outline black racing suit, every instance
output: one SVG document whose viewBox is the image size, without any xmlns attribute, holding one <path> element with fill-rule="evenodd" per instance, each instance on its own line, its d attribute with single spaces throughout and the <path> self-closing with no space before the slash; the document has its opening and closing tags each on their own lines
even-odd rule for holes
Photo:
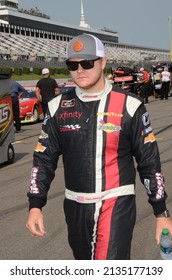
<svg viewBox="0 0 172 280">
<path fill-rule="evenodd" d="M 41 208 L 46 204 L 48 191 L 56 169 L 59 156 L 62 155 L 64 164 L 65 186 L 67 190 L 66 197 L 64 201 L 64 208 L 68 230 L 68 237 L 75 259 L 94 259 L 98 260 L 103 259 L 130 259 L 130 249 L 136 213 L 135 196 L 132 192 L 125 195 L 124 190 L 135 185 L 136 172 L 133 158 L 135 158 L 141 181 L 145 186 L 149 199 L 149 203 L 153 206 L 154 214 L 159 214 L 166 210 L 165 200 L 167 196 L 164 187 L 164 181 L 161 171 L 159 152 L 151 126 L 149 116 L 140 98 L 133 94 L 115 87 L 100 98 L 93 94 L 92 101 L 88 95 L 78 95 L 75 90 L 66 94 L 58 96 L 49 102 L 49 112 L 44 121 L 39 141 L 34 153 L 34 159 L 31 177 L 31 185 L 29 194 L 30 208 L 36 207 Z M 105 199 L 101 198 L 106 192 L 110 192 L 110 196 Z M 116 190 L 122 193 L 116 196 L 112 193 Z"/>
</svg>

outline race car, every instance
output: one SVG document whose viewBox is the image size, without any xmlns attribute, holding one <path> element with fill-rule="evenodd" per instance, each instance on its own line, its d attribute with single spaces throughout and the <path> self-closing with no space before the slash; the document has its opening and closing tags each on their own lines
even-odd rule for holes
<svg viewBox="0 0 172 280">
<path fill-rule="evenodd" d="M 24 86 L 24 87 L 26 90 L 20 98 L 19 101 L 20 111 L 20 115 L 21 123 L 36 123 L 44 119 L 41 103 L 37 98 L 35 92 L 35 86 Z"/>
<path fill-rule="evenodd" d="M 136 73 L 133 73 L 132 69 L 128 67 L 118 67 L 114 69 L 114 68 L 111 69 L 112 75 L 112 79 L 115 85 L 118 86 L 123 89 L 129 90 L 131 91 L 133 87 L 134 83 L 135 82 L 137 78 L 136 77 Z"/>
</svg>

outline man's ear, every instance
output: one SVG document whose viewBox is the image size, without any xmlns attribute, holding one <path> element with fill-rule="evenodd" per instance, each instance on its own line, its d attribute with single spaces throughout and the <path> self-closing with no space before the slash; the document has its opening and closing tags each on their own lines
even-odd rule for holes
<svg viewBox="0 0 172 280">
<path fill-rule="evenodd" d="M 102 69 L 104 70 L 106 66 L 107 61 L 107 57 L 105 56 L 103 57 L 102 58 Z"/>
</svg>

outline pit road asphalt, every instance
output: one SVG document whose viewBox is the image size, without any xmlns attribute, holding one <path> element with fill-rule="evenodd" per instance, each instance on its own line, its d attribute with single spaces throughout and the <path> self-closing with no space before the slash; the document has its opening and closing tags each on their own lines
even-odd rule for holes
<svg viewBox="0 0 172 280">
<path fill-rule="evenodd" d="M 73 258 L 67 239 L 67 233 L 63 210 L 64 189 L 63 166 L 61 158 L 56 172 L 56 176 L 52 183 L 48 198 L 48 203 L 43 210 L 46 232 L 46 236 L 42 238 L 36 238 L 32 237 L 25 227 L 28 213 L 28 202 L 26 194 L 29 189 L 30 172 L 32 164 L 32 159 L 33 151 L 36 146 L 42 123 L 30 125 L 22 125 L 23 132 L 15 135 L 14 150 L 15 148 L 15 162 L 11 165 L 0 164 L 0 195 L 1 199 L 0 208 L 0 260 L 72 260 Z M 162 166 L 162 171 L 165 177 L 166 188 L 168 195 L 167 206 L 172 216 L 172 96 L 167 100 L 161 100 L 150 97 L 147 109 L 150 114 L 152 127 L 154 131 L 159 148 Z M 133 237 L 131 259 L 136 260 L 160 260 L 159 248 L 156 244 L 154 237 L 155 231 L 155 219 L 150 205 L 148 204 L 146 192 L 137 175 L 136 193 L 137 203 L 137 220 Z"/>
</svg>

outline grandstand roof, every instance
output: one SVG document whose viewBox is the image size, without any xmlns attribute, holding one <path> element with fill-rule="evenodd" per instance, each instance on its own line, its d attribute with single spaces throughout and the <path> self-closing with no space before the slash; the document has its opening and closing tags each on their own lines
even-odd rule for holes
<svg viewBox="0 0 172 280">
<path fill-rule="evenodd" d="M 47 15 L 43 14 L 40 12 L 35 13 L 35 9 L 26 10 L 20 9 L 19 11 L 18 6 L 17 4 L 15 8 L 13 5 L 11 8 L 11 1 L 2 1 L 0 0 L 0 2 L 4 2 L 6 4 L 5 5 L 0 6 L 0 20 L 7 22 L 10 25 L 21 26 L 19 27 L 27 28 L 36 29 L 48 32 L 53 32 L 65 35 L 71 36 L 73 37 L 85 32 L 90 34 L 95 35 L 105 42 L 110 42 L 117 43 L 118 41 L 118 33 L 115 31 L 109 31 L 105 29 L 95 29 L 87 27 L 76 26 L 68 24 L 65 24 L 51 20 Z"/>
</svg>

